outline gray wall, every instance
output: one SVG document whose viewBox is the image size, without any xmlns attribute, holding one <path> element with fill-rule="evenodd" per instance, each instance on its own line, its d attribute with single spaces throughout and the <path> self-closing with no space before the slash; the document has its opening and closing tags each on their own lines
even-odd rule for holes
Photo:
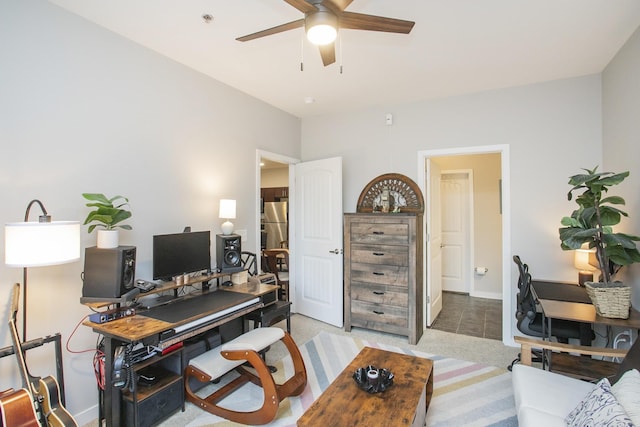
<svg viewBox="0 0 640 427">
<path fill-rule="evenodd" d="M 389 172 L 403 173 L 416 181 L 418 174 L 418 151 L 504 144 L 510 145 L 510 170 L 511 190 L 512 227 L 510 236 L 513 253 L 519 253 L 532 267 L 537 277 L 573 280 L 577 274 L 573 268 L 571 254 L 560 251 L 557 231 L 561 217 L 567 214 L 566 198 L 568 177 L 581 167 L 601 163 L 601 87 L 599 74 L 584 77 L 404 105 L 380 107 L 352 113 L 303 119 L 302 157 L 306 160 L 341 155 L 344 159 L 344 204 L 346 212 L 353 211 L 362 188 L 377 175 Z M 391 127 L 383 124 L 386 111 L 394 113 L 394 123 Z"/>
<path fill-rule="evenodd" d="M 603 72 L 603 146 L 604 170 L 615 172 L 630 171 L 630 175 L 616 190 L 615 194 L 623 197 L 626 202 L 625 211 L 629 214 L 629 218 L 623 219 L 619 227 L 621 231 L 640 236 L 640 118 L 640 28 L 632 36 Z M 632 300 L 635 308 L 640 308 L 640 264 L 635 264 L 622 270 L 619 278 L 634 284 Z"/>
<path fill-rule="evenodd" d="M 83 220 L 88 211 L 80 194 L 84 192 L 103 192 L 110 196 L 120 194 L 130 198 L 133 230 L 121 232 L 121 243 L 137 246 L 137 277 L 151 279 L 151 235 L 181 231 L 185 225 L 219 234 L 218 199 L 237 198 L 238 210 L 235 229 L 247 229 L 246 249 L 255 249 L 256 197 L 254 166 L 257 148 L 296 158 L 300 157 L 300 120 L 101 28 L 44 1 L 2 0 L 0 7 L 0 142 L 3 154 L 0 158 L 0 224 L 22 220 L 29 200 L 39 198 L 56 220 Z M 79 303 L 82 286 L 80 278 L 83 260 L 72 264 L 29 269 L 29 339 L 60 332 L 65 341 L 90 310 Z M 75 354 L 64 351 L 68 409 L 83 422 L 96 418 L 97 393 L 92 365 L 93 352 Z M 0 319 L 6 324 L 12 282 L 22 282 L 21 269 L 4 266 L 4 244 L 0 266 Z M 53 374 L 52 350 L 44 348 L 29 353 L 28 363 L 37 375 Z M 69 347 L 75 351 L 94 349 L 97 336 L 81 325 L 73 336 Z M 5 387 L 19 384 L 14 357 L 0 359 L 0 376 Z M 83 227 L 82 248 L 95 245 L 95 234 L 88 235 Z M 6 327 L 0 328 L 0 347 L 11 343 Z M 30 219 L 35 220 L 39 212 L 34 207 Z"/>
</svg>

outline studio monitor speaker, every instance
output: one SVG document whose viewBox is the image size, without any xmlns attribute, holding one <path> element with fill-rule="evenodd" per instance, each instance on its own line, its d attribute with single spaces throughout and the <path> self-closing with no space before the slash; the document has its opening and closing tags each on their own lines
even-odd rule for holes
<svg viewBox="0 0 640 427">
<path fill-rule="evenodd" d="M 241 258 L 241 236 L 236 234 L 224 235 L 217 234 L 216 237 L 216 260 L 217 267 L 220 272 L 229 273 L 238 272 L 243 270 Z"/>
<path fill-rule="evenodd" d="M 134 288 L 135 273 L 136 247 L 132 246 L 120 246 L 116 248 L 104 249 L 93 247 L 85 248 L 85 259 L 83 277 L 83 297 L 100 298 L 118 298 L 129 291 Z"/>
</svg>

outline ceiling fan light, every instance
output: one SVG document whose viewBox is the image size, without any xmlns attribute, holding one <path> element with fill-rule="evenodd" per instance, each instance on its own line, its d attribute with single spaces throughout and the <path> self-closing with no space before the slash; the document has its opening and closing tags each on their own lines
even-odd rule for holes
<svg viewBox="0 0 640 427">
<path fill-rule="evenodd" d="M 305 22 L 306 31 L 308 40 L 315 45 L 325 45 L 334 42 L 337 36 L 337 17 L 332 13 L 325 11 L 319 11 L 307 16 Z"/>
</svg>

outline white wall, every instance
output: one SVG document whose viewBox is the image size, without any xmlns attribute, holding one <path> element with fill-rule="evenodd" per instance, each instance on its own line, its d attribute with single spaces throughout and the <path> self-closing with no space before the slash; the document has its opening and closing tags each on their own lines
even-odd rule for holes
<svg viewBox="0 0 640 427">
<path fill-rule="evenodd" d="M 640 29 L 638 29 L 623 47 L 603 72 L 603 143 L 604 170 L 615 172 L 630 171 L 630 176 L 619 186 L 615 190 L 615 194 L 624 198 L 626 202 L 624 209 L 630 216 L 622 220 L 619 230 L 629 234 L 640 235 L 640 165 L 640 78 Z M 633 284 L 632 301 L 637 310 L 640 306 L 640 263 L 624 268 L 618 278 Z"/>
<path fill-rule="evenodd" d="M 121 232 L 121 243 L 137 246 L 137 277 L 151 279 L 151 235 L 181 231 L 185 225 L 219 234 L 221 221 L 217 216 L 219 198 L 233 198 L 238 200 L 238 217 L 234 222 L 236 229 L 247 229 L 248 240 L 243 247 L 255 250 L 256 197 L 254 165 L 257 148 L 292 157 L 300 157 L 300 120 L 185 67 L 65 11 L 45 1 L 3 0 L 0 4 L 0 160 L 0 224 L 22 220 L 29 200 L 39 198 L 56 220 L 83 220 L 87 212 L 81 192 L 103 192 L 110 196 L 120 194 L 130 198 L 133 230 Z M 29 269 L 29 339 L 61 331 L 64 340 L 70 337 L 76 325 L 91 311 L 79 303 L 82 286 L 80 276 L 83 266 L 82 260 L 73 264 Z M 75 333 L 69 347 L 75 351 L 88 351 L 80 354 L 64 353 L 68 409 L 83 422 L 96 418 L 97 392 L 91 363 L 97 336 L 82 325 Z M 12 282 L 21 282 L 21 270 L 0 264 L 0 317 L 6 326 Z M 28 362 L 35 375 L 54 374 L 51 348 L 30 351 Z M 14 357 L 0 358 L 0 374 L 3 388 L 20 385 Z M 95 235 L 82 232 L 82 248 L 95 245 Z M 11 343 L 6 327 L 0 328 L 0 347 Z M 35 220 L 39 212 L 34 207 L 30 217 Z"/>
<path fill-rule="evenodd" d="M 536 277 L 543 279 L 575 280 L 577 272 L 573 269 L 571 253 L 560 250 L 558 231 L 561 218 L 572 210 L 566 199 L 568 177 L 580 168 L 602 163 L 601 90 L 600 75 L 582 77 L 411 104 L 377 107 L 348 114 L 340 114 L 304 119 L 302 125 L 302 160 L 309 160 L 337 156 L 343 156 L 343 201 L 345 212 L 354 212 L 360 192 L 370 180 L 383 173 L 401 173 L 417 180 L 417 151 L 506 144 L 510 145 L 511 195 L 511 246 L 513 254 L 519 254 L 530 266 Z M 384 118 L 387 111 L 394 114 L 393 126 L 386 126 Z M 512 264 L 511 282 L 515 290 L 517 271 Z"/>
<path fill-rule="evenodd" d="M 261 170 L 261 188 L 284 187 L 288 187 L 289 183 L 289 170 L 288 166 L 283 168 L 270 168 Z"/>
</svg>

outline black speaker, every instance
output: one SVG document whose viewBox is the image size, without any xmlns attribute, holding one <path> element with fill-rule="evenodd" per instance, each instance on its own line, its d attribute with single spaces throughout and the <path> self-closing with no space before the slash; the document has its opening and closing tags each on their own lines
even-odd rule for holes
<svg viewBox="0 0 640 427">
<path fill-rule="evenodd" d="M 118 298 L 130 290 L 134 288 L 135 270 L 136 247 L 132 246 L 120 246 L 116 248 L 104 249 L 93 247 L 85 248 L 85 258 L 83 278 L 83 297 L 102 298 Z"/>
<path fill-rule="evenodd" d="M 241 236 L 236 234 L 224 235 L 217 234 L 216 237 L 216 260 L 217 267 L 220 272 L 229 273 L 238 272 L 243 270 L 241 259 Z"/>
</svg>

